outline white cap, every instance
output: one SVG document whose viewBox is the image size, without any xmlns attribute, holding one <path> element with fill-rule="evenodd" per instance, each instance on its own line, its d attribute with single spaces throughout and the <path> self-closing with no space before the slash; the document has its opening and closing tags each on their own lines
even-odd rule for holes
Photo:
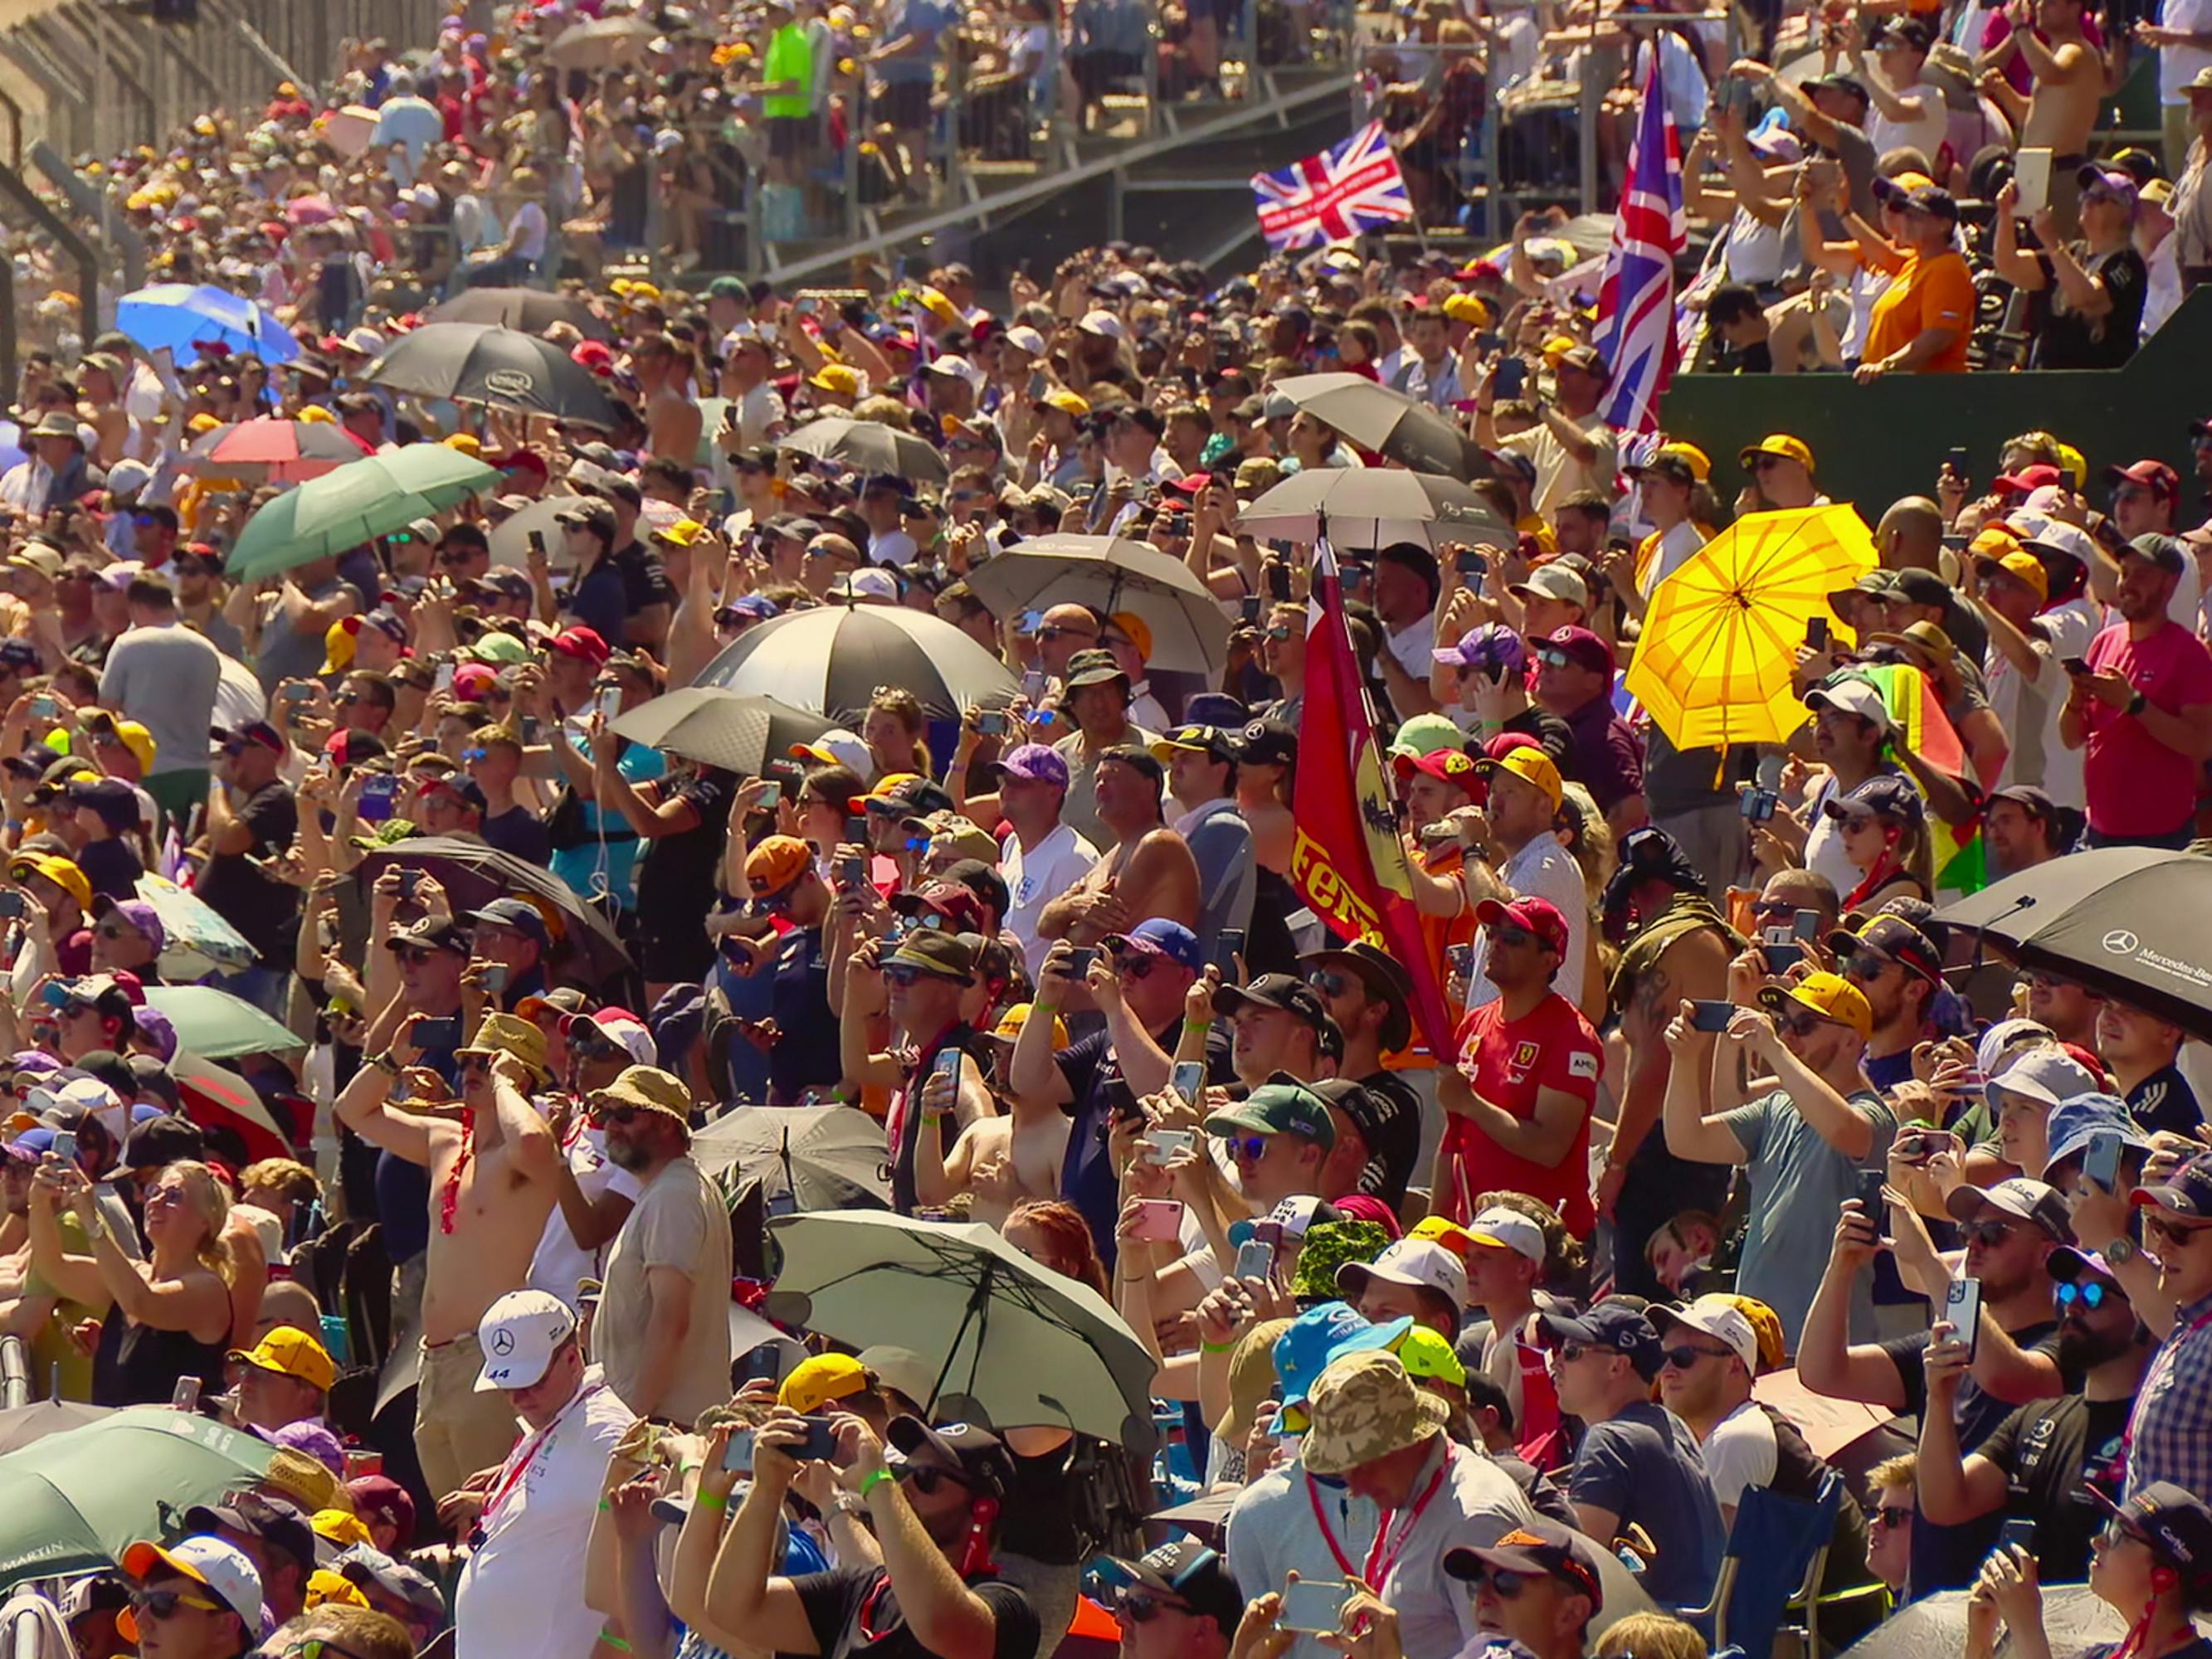
<svg viewBox="0 0 2212 1659">
<path fill-rule="evenodd" d="M 1756 1333 L 1747 1317 L 1730 1298 L 1719 1295 L 1705 1295 L 1681 1307 L 1654 1305 L 1647 1309 L 1647 1316 L 1663 1340 L 1668 1326 L 1685 1326 L 1725 1343 L 1742 1362 L 1747 1373 L 1756 1376 L 1759 1368 L 1759 1346 Z"/>
<path fill-rule="evenodd" d="M 477 1335 L 485 1362 L 474 1386 L 477 1393 L 528 1388 L 543 1379 L 556 1352 L 577 1329 L 576 1316 L 560 1298 L 543 1290 L 521 1289 L 503 1294 L 488 1308 L 478 1323 Z"/>
<path fill-rule="evenodd" d="M 1999 1021 L 1983 1032 L 1977 1048 L 1976 1066 L 1987 1076 L 1994 1079 L 2008 1067 L 2010 1063 L 2041 1044 L 2056 1042 L 2056 1036 L 2048 1026 L 2031 1019 L 2017 1018 Z"/>
<path fill-rule="evenodd" d="M 1389 1245 L 1373 1263 L 1347 1262 L 1338 1268 L 1337 1285 L 1349 1300 L 1356 1300 L 1370 1279 L 1378 1279 L 1387 1283 L 1431 1289 L 1445 1297 L 1455 1311 L 1466 1306 L 1468 1283 L 1464 1264 L 1453 1252 L 1432 1240 L 1401 1239 Z"/>
<path fill-rule="evenodd" d="M 878 537 L 870 545 L 869 558 L 876 564 L 896 564 L 911 562 L 917 556 L 918 548 L 913 538 L 902 531 L 892 531 Z M 895 589 L 890 597 L 895 599 L 896 596 Z"/>
<path fill-rule="evenodd" d="M 1546 1260 L 1547 1248 L 1542 1230 L 1534 1220 L 1519 1211 L 1503 1206 L 1494 1206 L 1476 1214 L 1465 1229 L 1473 1243 L 1507 1249 L 1540 1265 Z"/>
<path fill-rule="evenodd" d="M 637 1065 L 655 1066 L 658 1062 L 657 1048 L 648 1029 L 638 1020 L 618 1010 L 602 1010 L 584 1018 L 598 1026 L 604 1035 L 622 1047 Z"/>
<path fill-rule="evenodd" d="M 1533 569 L 1525 581 L 1511 585 L 1510 591 L 1517 595 L 1529 594 L 1564 601 L 1587 609 L 1590 604 L 1587 583 L 1570 567 L 1554 561 Z"/>
<path fill-rule="evenodd" d="M 854 572 L 832 585 L 830 597 L 878 599 L 885 603 L 896 604 L 898 598 L 897 583 L 889 571 L 882 568 L 868 568 Z"/>
<path fill-rule="evenodd" d="M 2014 1094 L 2049 1107 L 2082 1095 L 2101 1091 L 2103 1083 L 2055 1043 L 2023 1051 L 1986 1085 L 1986 1097 L 1992 1109 L 2002 1110 L 2003 1094 Z"/>
<path fill-rule="evenodd" d="M 366 327 L 358 327 L 344 337 L 343 343 L 346 349 L 373 356 L 383 352 L 386 343 L 384 337 L 377 331 Z"/>
<path fill-rule="evenodd" d="M 1015 347 L 1034 356 L 1044 356 L 1047 348 L 1047 343 L 1042 335 L 1036 329 L 1026 325 L 1018 325 L 1006 331 L 1002 337 L 1006 343 Z"/>
<path fill-rule="evenodd" d="M 122 1104 L 120 1097 L 106 1085 L 89 1076 L 71 1079 L 57 1089 L 33 1087 L 25 1093 L 23 1109 L 37 1116 L 58 1108 L 80 1109 L 95 1113 L 112 1109 Z"/>
<path fill-rule="evenodd" d="M 945 354 L 923 366 L 923 373 L 939 374 L 962 380 L 973 389 L 981 391 L 984 380 L 982 371 L 966 357 L 955 354 Z"/>
<path fill-rule="evenodd" d="M 1118 340 L 1127 339 L 1127 331 L 1120 318 L 1109 311 L 1097 310 L 1085 314 L 1078 325 L 1079 331 Z"/>
<path fill-rule="evenodd" d="M 2047 520 L 2033 534 L 2024 537 L 2024 543 L 2031 550 L 2040 548 L 2072 557 L 2087 568 L 2094 568 L 2094 544 L 2085 532 L 2075 526 L 2055 520 Z"/>
<path fill-rule="evenodd" d="M 239 1548 L 216 1536 L 195 1534 L 164 1548 L 150 1542 L 134 1543 L 125 1553 L 119 1564 L 126 1575 L 142 1581 L 169 1571 L 206 1585 L 246 1625 L 250 1640 L 258 1637 L 263 1610 L 263 1589 L 259 1574 L 252 1559 Z M 133 1615 L 127 1610 L 118 1616 L 118 1625 Z M 135 1624 L 126 1635 L 135 1642 L 137 1636 Z"/>
<path fill-rule="evenodd" d="M 1818 687 L 1806 694 L 1804 702 L 1810 710 L 1830 707 L 1868 719 L 1886 732 L 1893 728 L 1893 722 L 1881 692 L 1869 681 L 1846 678 L 1827 686 Z"/>
<path fill-rule="evenodd" d="M 801 744 L 792 744 L 793 757 L 844 767 L 866 781 L 876 771 L 872 754 L 863 738 L 848 729 L 834 728 Z"/>
</svg>

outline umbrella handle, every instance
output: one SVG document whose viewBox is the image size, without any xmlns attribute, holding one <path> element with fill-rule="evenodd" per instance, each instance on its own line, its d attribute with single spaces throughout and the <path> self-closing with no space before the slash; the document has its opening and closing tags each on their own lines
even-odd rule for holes
<svg viewBox="0 0 2212 1659">
<path fill-rule="evenodd" d="M 978 1280 L 963 1310 L 963 1318 L 947 1350 L 946 1357 L 933 1385 L 926 1409 L 933 1412 L 954 1361 L 960 1343 L 970 1324 L 988 1324 L 988 1307 L 996 1265 L 986 1259 Z M 971 1364 L 968 1392 L 972 1395 L 984 1334 L 979 1328 L 975 1362 Z"/>
</svg>

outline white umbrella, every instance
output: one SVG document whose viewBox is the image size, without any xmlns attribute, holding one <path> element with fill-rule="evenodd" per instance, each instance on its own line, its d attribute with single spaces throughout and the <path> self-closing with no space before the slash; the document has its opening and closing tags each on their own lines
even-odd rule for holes
<svg viewBox="0 0 2212 1659">
<path fill-rule="evenodd" d="M 156 874 L 146 873 L 136 881 L 136 897 L 153 907 L 167 939 L 157 965 L 163 978 L 173 983 L 198 980 L 211 973 L 229 972 L 254 965 L 258 954 L 230 922 L 207 903 Z"/>
<path fill-rule="evenodd" d="M 492 531 L 488 539 L 492 564 L 527 569 L 531 536 L 533 532 L 544 538 L 550 566 L 559 569 L 568 563 L 563 531 L 555 521 L 556 514 L 580 507 L 590 498 L 571 495 L 544 497 L 513 514 Z"/>
<path fill-rule="evenodd" d="M 1034 605 L 1069 603 L 1087 605 L 1103 614 L 1128 611 L 1141 618 L 1152 633 L 1148 665 L 1163 670 L 1216 674 L 1225 661 L 1231 623 L 1212 594 L 1182 561 L 1139 543 L 1115 537 L 1053 534 L 1020 543 L 969 572 L 968 585 L 996 613 L 1007 616 Z"/>
<path fill-rule="evenodd" d="M 1325 530 L 1332 544 L 1339 547 L 1377 548 L 1409 541 L 1436 550 L 1450 543 L 1510 548 L 1516 535 L 1482 497 L 1455 478 L 1392 468 L 1313 468 L 1301 471 L 1269 489 L 1238 514 L 1238 528 L 1257 537 L 1311 543 Z"/>
</svg>

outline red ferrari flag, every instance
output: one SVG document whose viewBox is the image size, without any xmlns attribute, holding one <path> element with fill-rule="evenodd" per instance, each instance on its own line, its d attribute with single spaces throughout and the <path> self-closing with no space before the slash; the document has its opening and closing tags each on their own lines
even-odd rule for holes
<svg viewBox="0 0 2212 1659">
<path fill-rule="evenodd" d="M 1404 849 L 1381 763 L 1372 709 L 1360 678 L 1346 623 L 1339 570 L 1326 540 L 1316 544 L 1307 643 L 1305 689 L 1293 805 L 1297 826 L 1290 874 L 1298 891 L 1332 931 L 1347 941 L 1364 939 L 1396 958 L 1413 982 L 1414 1011 L 1431 1051 L 1442 1057 L 1454 1053 L 1453 1023 L 1422 935 Z"/>
</svg>

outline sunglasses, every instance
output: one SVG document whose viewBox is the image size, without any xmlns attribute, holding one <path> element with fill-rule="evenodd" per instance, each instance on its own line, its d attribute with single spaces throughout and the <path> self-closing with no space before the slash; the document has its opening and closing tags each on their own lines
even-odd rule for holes
<svg viewBox="0 0 2212 1659">
<path fill-rule="evenodd" d="M 1564 1340 L 1553 1351 L 1562 1363 L 1573 1363 L 1586 1356 L 1591 1350 L 1588 1345 L 1574 1340 Z"/>
<path fill-rule="evenodd" d="M 1771 900 L 1761 899 L 1754 902 L 1751 908 L 1753 915 L 1758 916 L 1793 917 L 1797 906 L 1789 900 Z"/>
<path fill-rule="evenodd" d="M 419 966 L 434 959 L 444 953 L 431 948 L 421 946 L 403 947 L 399 953 L 403 961 Z"/>
<path fill-rule="evenodd" d="M 1293 637 L 1294 630 L 1288 626 L 1279 625 L 1269 626 L 1266 632 L 1266 636 L 1272 641 L 1279 642 L 1286 641 Z"/>
<path fill-rule="evenodd" d="M 1755 471 L 1763 471 L 1780 465 L 1785 458 L 1771 455 L 1760 455 L 1753 458 L 1751 463 L 1752 470 Z"/>
<path fill-rule="evenodd" d="M 635 1121 L 641 1115 L 641 1109 L 624 1105 L 593 1107 L 588 1115 L 595 1123 L 627 1127 Z"/>
<path fill-rule="evenodd" d="M 1226 1137 L 1231 1156 L 1244 1161 L 1257 1162 L 1264 1156 L 1270 1136 Z"/>
<path fill-rule="evenodd" d="M 910 987 L 927 976 L 920 969 L 906 964 L 893 964 L 884 968 L 884 975 L 888 984 L 903 988 Z"/>
<path fill-rule="evenodd" d="M 2094 1310 L 2102 1306 L 2113 1293 L 2112 1289 L 2101 1282 L 2094 1280 L 2085 1283 L 2063 1283 L 2054 1286 L 2054 1300 L 2061 1309 L 2070 1308 L 2077 1303 L 2085 1309 Z"/>
<path fill-rule="evenodd" d="M 2184 1223 L 2170 1221 L 2163 1218 L 2145 1214 L 2144 1224 L 2146 1232 L 2154 1234 L 2175 1246 L 2189 1245 L 2208 1232 L 2212 1232 L 2212 1223 Z"/>
<path fill-rule="evenodd" d="M 1047 624 L 1037 630 L 1036 637 L 1042 641 L 1052 641 L 1065 637 L 1095 639 L 1098 637 L 1096 632 L 1054 624 Z"/>
<path fill-rule="evenodd" d="M 946 1485 L 956 1486 L 969 1491 L 978 1490 L 975 1483 L 957 1472 L 927 1465 L 916 1465 L 910 1462 L 902 1466 L 897 1472 L 899 1480 L 912 1484 L 916 1490 L 926 1496 L 933 1495 Z"/>
<path fill-rule="evenodd" d="M 1899 1507 L 1876 1509 L 1873 1516 L 1874 1524 L 1880 1529 L 1889 1530 L 1903 1527 L 1914 1518 L 1915 1513 L 1913 1510 Z"/>
<path fill-rule="evenodd" d="M 338 706 L 349 706 L 359 703 L 362 700 L 360 694 L 348 691 L 341 694 L 333 700 Z"/>
<path fill-rule="evenodd" d="M 96 931 L 100 937 L 112 941 L 136 935 L 136 931 L 121 923 L 110 921 L 99 925 Z"/>
<path fill-rule="evenodd" d="M 1116 972 L 1123 979 L 1141 980 L 1149 976 L 1158 964 L 1159 959 L 1148 954 L 1127 953 L 1117 955 L 1115 959 Z"/>
<path fill-rule="evenodd" d="M 483 761 L 488 758 L 489 751 L 485 749 L 478 747 L 464 749 L 461 752 L 461 759 L 465 763 L 471 763 Z"/>
<path fill-rule="evenodd" d="M 1347 994 L 1353 986 L 1350 976 L 1333 969 L 1318 969 L 1310 976 L 1309 983 L 1324 996 L 1334 998 Z"/>
<path fill-rule="evenodd" d="M 1662 1356 L 1663 1363 L 1674 1370 L 1686 1371 L 1694 1368 L 1701 1358 L 1723 1358 L 1729 1357 L 1729 1351 L 1703 1348 L 1692 1345 L 1685 1344 L 1663 1350 Z"/>
<path fill-rule="evenodd" d="M 129 1599 L 134 1613 L 157 1620 L 165 1620 L 173 1616 L 180 1606 L 187 1606 L 209 1613 L 219 1613 L 224 1610 L 216 1602 L 177 1590 L 132 1591 Z"/>
<path fill-rule="evenodd" d="M 1775 1016 L 1775 1023 L 1778 1030 L 1788 1036 L 1802 1039 L 1810 1036 L 1824 1023 L 1818 1016 L 1808 1014 L 1799 1015 L 1782 1014 Z"/>
<path fill-rule="evenodd" d="M 1962 1228 L 1962 1236 L 1970 1242 L 1991 1246 L 2002 1243 L 2014 1234 L 2014 1229 L 2011 1223 L 1990 1219 L 1976 1222 Z"/>
<path fill-rule="evenodd" d="M 1566 652 L 1554 648 L 1542 648 L 1534 653 L 1539 663 L 1542 665 L 1556 669 L 1567 667 L 1573 663 L 1573 658 Z"/>
<path fill-rule="evenodd" d="M 1536 936 L 1527 929 L 1509 924 L 1493 925 L 1490 931 L 1492 945 L 1521 948 L 1537 943 Z"/>
<path fill-rule="evenodd" d="M 1122 1592 L 1116 1602 L 1116 1611 L 1124 1615 L 1133 1624 L 1146 1624 L 1163 1612 L 1189 1613 L 1192 1610 L 1183 1603 L 1169 1601 L 1153 1594 L 1140 1590 L 1129 1590 Z"/>
</svg>

